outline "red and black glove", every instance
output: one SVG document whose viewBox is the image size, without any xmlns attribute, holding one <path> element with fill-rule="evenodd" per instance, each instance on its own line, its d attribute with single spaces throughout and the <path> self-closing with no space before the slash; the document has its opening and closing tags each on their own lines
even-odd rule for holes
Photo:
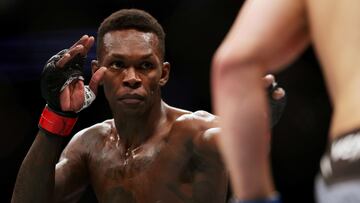
<svg viewBox="0 0 360 203">
<path fill-rule="evenodd" d="M 83 107 L 76 112 L 72 111 L 65 111 L 61 110 L 60 97 L 61 92 L 70 84 L 74 81 L 80 80 L 84 80 L 83 73 L 85 57 L 78 54 L 75 56 L 62 67 L 60 68 L 56 66 L 57 62 L 69 51 L 66 49 L 61 51 L 49 59 L 44 67 L 41 77 L 41 93 L 43 97 L 47 102 L 47 103 L 40 117 L 39 125 L 39 129 L 48 133 L 63 136 L 68 136 L 75 124 L 78 116 L 77 112 L 90 105 L 91 102 L 95 99 L 95 95 L 88 86 L 84 86 L 85 101 Z"/>
</svg>

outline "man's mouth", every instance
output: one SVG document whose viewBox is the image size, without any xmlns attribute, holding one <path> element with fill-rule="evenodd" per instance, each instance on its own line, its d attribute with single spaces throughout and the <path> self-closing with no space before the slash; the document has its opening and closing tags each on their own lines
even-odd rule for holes
<svg viewBox="0 0 360 203">
<path fill-rule="evenodd" d="M 138 104 L 144 101 L 146 99 L 142 96 L 137 94 L 126 94 L 121 96 L 117 99 L 121 102 L 125 104 Z"/>
</svg>

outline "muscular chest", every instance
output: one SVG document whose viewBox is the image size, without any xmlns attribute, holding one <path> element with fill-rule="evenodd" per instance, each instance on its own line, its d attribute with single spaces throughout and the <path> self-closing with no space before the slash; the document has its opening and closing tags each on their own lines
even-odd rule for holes
<svg viewBox="0 0 360 203">
<path fill-rule="evenodd" d="M 115 146 L 106 146 L 91 158 L 90 169 L 91 183 L 97 195 L 100 202 L 115 202 L 119 200 L 127 202 L 146 202 L 152 200 L 168 198 L 173 195 L 171 191 L 175 189 L 177 185 L 191 184 L 192 178 L 196 171 L 194 166 L 193 153 L 187 143 L 179 143 L 175 145 L 163 141 L 153 146 L 133 152 L 130 150 L 126 156 L 120 156 L 120 150 Z"/>
</svg>

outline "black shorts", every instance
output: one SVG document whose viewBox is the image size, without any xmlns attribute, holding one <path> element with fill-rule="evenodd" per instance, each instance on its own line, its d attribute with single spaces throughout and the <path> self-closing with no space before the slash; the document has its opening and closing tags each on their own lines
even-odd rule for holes
<svg viewBox="0 0 360 203">
<path fill-rule="evenodd" d="M 320 163 L 320 170 L 321 174 L 317 177 L 315 182 L 316 194 L 316 199 L 318 203 L 360 203 L 360 130 L 353 133 L 349 133 L 334 140 L 329 146 Z"/>
<path fill-rule="evenodd" d="M 322 158 L 320 164 L 320 168 L 321 174 L 326 184 L 331 184 L 348 180 L 360 179 L 360 131 L 359 130 L 347 134 L 336 139 L 332 141 L 328 147 L 326 152 Z"/>
</svg>

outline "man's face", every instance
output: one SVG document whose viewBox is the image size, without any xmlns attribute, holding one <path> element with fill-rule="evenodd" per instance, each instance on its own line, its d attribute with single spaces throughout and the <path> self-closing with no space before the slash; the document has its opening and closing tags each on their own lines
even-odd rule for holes
<svg viewBox="0 0 360 203">
<path fill-rule="evenodd" d="M 106 66 L 107 70 L 104 75 L 103 80 L 105 95 L 114 114 L 120 113 L 141 114 L 150 110 L 154 103 L 160 101 L 160 87 L 166 83 L 169 71 L 169 63 L 162 63 L 158 46 L 158 39 L 155 34 L 142 32 L 136 30 L 130 29 L 128 30 L 112 31 L 105 34 L 103 40 L 103 47 L 100 52 L 99 59 L 99 66 Z"/>
</svg>

